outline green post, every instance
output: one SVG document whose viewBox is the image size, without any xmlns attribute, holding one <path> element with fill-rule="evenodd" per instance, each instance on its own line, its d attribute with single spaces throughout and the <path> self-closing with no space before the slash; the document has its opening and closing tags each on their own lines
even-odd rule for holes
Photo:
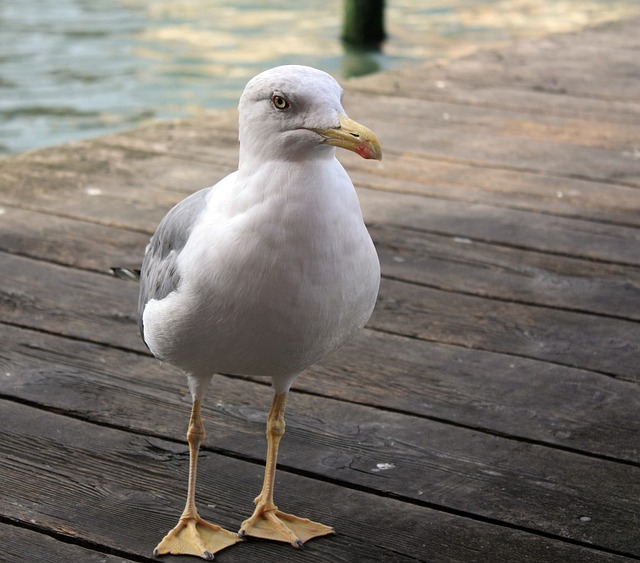
<svg viewBox="0 0 640 563">
<path fill-rule="evenodd" d="M 384 23 L 384 0 L 344 0 L 344 15 L 342 39 L 348 45 L 367 48 L 378 48 L 385 38 Z"/>
</svg>

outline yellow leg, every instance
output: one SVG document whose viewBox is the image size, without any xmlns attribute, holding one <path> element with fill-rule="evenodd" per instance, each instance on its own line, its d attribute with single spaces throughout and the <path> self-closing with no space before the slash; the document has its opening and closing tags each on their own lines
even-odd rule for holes
<svg viewBox="0 0 640 563">
<path fill-rule="evenodd" d="M 316 522 L 281 512 L 274 503 L 274 483 L 279 443 L 285 431 L 284 415 L 287 393 L 275 395 L 267 421 L 267 437 L 268 445 L 264 480 L 261 493 L 255 500 L 256 507 L 252 516 L 243 522 L 239 532 L 240 537 L 250 536 L 286 542 L 296 547 L 302 547 L 305 542 L 312 538 L 334 533 L 332 528 Z"/>
<path fill-rule="evenodd" d="M 214 553 L 243 540 L 238 535 L 228 531 L 201 518 L 196 510 L 195 495 L 197 465 L 199 448 L 205 437 L 204 427 L 201 418 L 201 403 L 198 399 L 193 404 L 189 427 L 187 435 L 190 455 L 188 490 L 186 505 L 177 525 L 163 539 L 154 550 L 154 556 L 166 554 L 198 556 L 211 561 L 214 557 Z"/>
</svg>

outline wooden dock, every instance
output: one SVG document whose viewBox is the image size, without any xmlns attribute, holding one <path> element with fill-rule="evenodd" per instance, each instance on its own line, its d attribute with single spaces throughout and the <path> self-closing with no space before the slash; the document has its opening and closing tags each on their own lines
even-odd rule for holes
<svg viewBox="0 0 640 563">
<path fill-rule="evenodd" d="M 352 343 L 299 378 L 291 395 L 278 477 L 277 500 L 281 508 L 335 526 L 338 535 L 312 541 L 302 550 L 263 541 L 248 541 L 218 554 L 219 562 L 606 562 L 640 560 L 640 20 L 636 19 L 423 67 L 374 75 L 349 82 L 344 104 L 350 115 L 378 132 L 386 156 L 380 165 L 340 154 L 354 181 L 382 262 L 383 278 L 378 306 L 368 326 Z M 185 439 L 190 403 L 184 376 L 151 358 L 139 337 L 135 321 L 137 285 L 109 276 L 109 267 L 139 263 L 147 240 L 166 211 L 190 192 L 213 183 L 237 166 L 236 113 L 229 111 L 194 120 L 160 124 L 126 133 L 10 157 L 0 161 L 0 405 L 0 561 L 153 561 L 152 549 L 181 513 L 185 496 L 188 454 Z M 233 530 L 249 515 L 261 484 L 265 451 L 264 422 L 272 394 L 266 381 L 216 375 L 203 410 L 208 437 L 201 455 L 198 497 L 202 515 Z"/>
</svg>

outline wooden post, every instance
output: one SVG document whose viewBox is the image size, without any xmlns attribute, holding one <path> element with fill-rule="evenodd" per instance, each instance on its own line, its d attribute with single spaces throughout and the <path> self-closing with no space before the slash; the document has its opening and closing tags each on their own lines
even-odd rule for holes
<svg viewBox="0 0 640 563">
<path fill-rule="evenodd" d="M 384 0 L 344 0 L 344 15 L 342 39 L 346 43 L 353 46 L 373 48 L 378 48 L 385 37 L 384 24 Z"/>
</svg>

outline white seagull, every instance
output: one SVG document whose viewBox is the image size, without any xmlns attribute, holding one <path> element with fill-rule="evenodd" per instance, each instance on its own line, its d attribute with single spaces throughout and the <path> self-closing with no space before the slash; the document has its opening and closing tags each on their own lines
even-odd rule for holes
<svg viewBox="0 0 640 563">
<path fill-rule="evenodd" d="M 278 447 L 285 430 L 284 413 L 288 391 L 299 372 L 347 343 L 368 320 L 376 302 L 380 277 L 379 260 L 365 225 L 353 183 L 335 156 L 335 147 L 346 148 L 368 159 L 381 159 L 380 143 L 370 130 L 347 117 L 341 104 L 342 88 L 329 74 L 306 66 L 281 66 L 261 73 L 249 81 L 239 101 L 239 168 L 212 187 L 196 192 L 168 211 L 146 249 L 140 279 L 139 318 L 144 341 L 157 358 L 175 365 L 187 375 L 193 402 L 187 437 L 190 451 L 188 497 L 180 520 L 158 545 L 153 554 L 190 554 L 212 560 L 214 553 L 248 536 L 288 542 L 297 547 L 312 538 L 334 532 L 333 528 L 279 511 L 274 502 L 274 481 Z M 264 482 L 252 516 L 243 522 L 237 535 L 201 519 L 195 505 L 197 454 L 205 435 L 200 406 L 213 373 L 272 377 L 274 396 L 267 422 L 267 452 Z"/>
</svg>

